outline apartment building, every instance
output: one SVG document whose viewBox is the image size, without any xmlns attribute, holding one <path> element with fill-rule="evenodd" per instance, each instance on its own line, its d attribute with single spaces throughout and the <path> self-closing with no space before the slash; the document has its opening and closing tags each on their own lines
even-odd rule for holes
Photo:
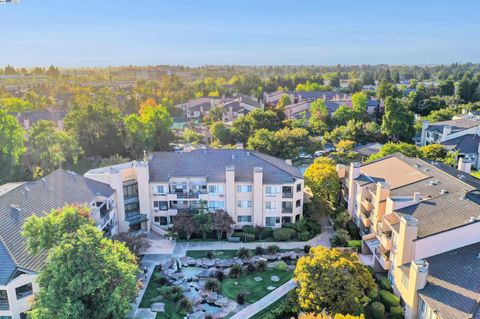
<svg viewBox="0 0 480 319">
<path fill-rule="evenodd" d="M 396 294 L 401 297 L 406 319 L 427 318 L 455 319 L 460 318 L 476 318 L 480 316 L 478 305 L 480 290 L 478 276 L 479 252 L 469 254 L 480 242 L 480 181 L 459 170 L 447 167 L 439 163 L 406 157 L 400 154 L 395 154 L 364 165 L 353 163 L 348 167 L 339 166 L 337 170 L 342 181 L 342 194 L 349 213 L 360 229 L 362 236 L 362 253 L 369 255 L 375 271 L 386 271 Z M 454 273 L 461 268 L 461 273 Z M 465 258 L 458 257 L 465 254 Z"/>
<path fill-rule="evenodd" d="M 146 162 L 132 162 L 91 170 L 85 176 L 108 184 L 116 190 L 120 231 L 124 232 L 134 229 L 154 230 L 161 232 L 173 226 L 174 217 L 181 211 L 193 212 L 202 207 L 212 211 L 221 209 L 227 211 L 236 223 L 236 227 L 247 225 L 275 227 L 281 227 L 282 223 L 293 222 L 301 218 L 303 211 L 303 177 L 299 170 L 280 159 L 253 151 L 239 150 L 207 149 L 188 152 L 155 152 Z"/>
<path fill-rule="evenodd" d="M 115 191 L 107 185 L 63 170 L 58 170 L 40 180 L 31 182 L 6 184 L 0 187 L 0 318 L 19 319 L 26 318 L 26 312 L 30 310 L 31 298 L 38 290 L 38 286 L 36 282 L 37 272 L 44 266 L 46 259 L 46 253 L 34 255 L 29 252 L 26 241 L 21 235 L 22 227 L 26 219 L 33 215 L 42 216 L 48 213 L 53 209 L 57 209 L 69 204 L 82 204 L 87 205 L 91 208 L 92 216 L 97 227 L 104 232 L 105 236 L 111 236 L 118 232 L 116 212 Z"/>
</svg>

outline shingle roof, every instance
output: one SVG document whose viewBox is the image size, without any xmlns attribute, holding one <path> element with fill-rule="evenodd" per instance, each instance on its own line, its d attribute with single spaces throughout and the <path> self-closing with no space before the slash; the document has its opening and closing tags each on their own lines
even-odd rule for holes
<svg viewBox="0 0 480 319">
<path fill-rule="evenodd" d="M 31 255 L 27 249 L 26 241 L 21 235 L 22 227 L 25 220 L 32 215 L 42 216 L 54 209 L 63 207 L 66 204 L 82 204 L 91 202 L 98 195 L 109 197 L 115 192 L 109 185 L 89 179 L 73 173 L 62 170 L 57 170 L 52 173 L 41 180 L 28 182 L 0 196 L 0 239 L 9 255 L 17 267 L 28 270 L 37 271 L 42 267 L 45 259 L 45 254 Z M 1 269 L 4 264 L 0 264 Z"/>
<path fill-rule="evenodd" d="M 429 265 L 429 270 L 427 280 L 427 285 L 422 289 L 418 291 L 419 296 L 432 308 L 441 319 L 480 319 L 479 303 L 480 299 L 480 258 L 478 258 L 480 251 L 480 243 L 475 244 L 427 258 Z"/>
<path fill-rule="evenodd" d="M 460 131 L 474 127 L 480 125 L 480 119 L 472 118 L 462 118 L 460 119 L 452 120 L 437 122 L 430 124 L 430 125 L 428 129 L 431 130 L 435 130 L 442 131 L 444 126 L 451 126 L 452 128 L 452 132 Z"/>
<path fill-rule="evenodd" d="M 210 149 L 208 150 L 196 150 L 189 152 L 154 152 L 152 160 L 149 161 L 150 182 L 168 182 L 170 178 L 175 176 L 179 177 L 192 176 L 207 177 L 207 181 L 212 182 L 225 182 L 225 171 L 226 167 L 235 166 L 235 181 L 249 182 L 253 181 L 253 171 L 254 167 L 263 167 L 263 182 L 273 184 L 290 183 L 297 179 L 304 179 L 298 169 L 285 163 L 283 160 L 264 154 L 254 151 L 242 150 Z"/>
<path fill-rule="evenodd" d="M 478 153 L 480 141 L 480 136 L 476 134 L 468 134 L 449 140 L 440 143 L 445 148 L 449 150 L 455 150 L 461 153 Z"/>
<path fill-rule="evenodd" d="M 6 285 L 9 281 L 16 269 L 15 263 L 13 261 L 6 249 L 4 245 L 0 242 L 0 285 Z"/>
<path fill-rule="evenodd" d="M 381 148 L 384 144 L 383 144 L 376 142 L 375 143 L 371 143 L 362 145 L 358 145 L 354 147 L 353 151 L 358 153 L 363 156 L 370 156 L 379 152 Z"/>
</svg>

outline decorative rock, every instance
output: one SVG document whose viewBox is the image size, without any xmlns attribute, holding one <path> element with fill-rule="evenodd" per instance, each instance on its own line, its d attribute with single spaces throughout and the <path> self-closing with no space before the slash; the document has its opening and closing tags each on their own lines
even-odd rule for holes
<svg viewBox="0 0 480 319">
<path fill-rule="evenodd" d="M 269 286 L 268 285 L 267 290 L 271 291 L 277 288 L 273 286 Z"/>
<path fill-rule="evenodd" d="M 280 278 L 278 276 L 274 275 L 272 277 L 271 275 L 271 280 L 272 282 L 276 282 L 280 281 Z"/>
<path fill-rule="evenodd" d="M 257 282 L 261 281 L 264 279 L 261 277 L 256 277 L 253 279 Z"/>
<path fill-rule="evenodd" d="M 160 302 L 156 302 L 158 303 L 153 303 L 151 306 L 151 310 L 155 312 L 165 312 L 165 304 Z"/>
<path fill-rule="evenodd" d="M 227 278 L 230 274 L 231 268 L 227 268 L 223 269 L 223 273 Z"/>
<path fill-rule="evenodd" d="M 206 258 L 202 258 L 201 263 L 202 267 L 205 267 L 206 268 L 214 266 L 215 262 L 215 260 L 210 259 Z"/>
<path fill-rule="evenodd" d="M 233 264 L 242 265 L 244 265 L 244 261 L 242 259 L 235 257 L 237 258 L 233 258 L 232 260 Z"/>
<path fill-rule="evenodd" d="M 263 261 L 267 262 L 268 260 L 268 259 L 262 256 L 260 257 L 259 258 L 258 256 L 257 261 Z"/>
</svg>

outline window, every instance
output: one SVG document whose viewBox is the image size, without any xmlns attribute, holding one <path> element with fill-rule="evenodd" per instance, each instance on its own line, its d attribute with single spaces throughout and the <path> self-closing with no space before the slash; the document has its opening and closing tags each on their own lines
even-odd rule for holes
<svg viewBox="0 0 480 319">
<path fill-rule="evenodd" d="M 297 184 L 296 187 L 296 191 L 299 192 L 302 190 L 302 185 L 301 184 Z"/>
<path fill-rule="evenodd" d="M 252 216 L 237 216 L 237 222 L 251 222 L 252 220 Z"/>
<path fill-rule="evenodd" d="M 292 188 L 291 186 L 283 186 L 282 188 L 282 192 L 283 198 L 291 198 L 293 197 Z"/>
<path fill-rule="evenodd" d="M 252 201 L 249 201 L 246 200 L 242 201 L 237 201 L 237 207 L 242 208 L 251 208 L 252 206 Z"/>
<path fill-rule="evenodd" d="M 8 295 L 6 290 L 0 290 L 0 310 L 9 310 L 9 304 Z"/>
<path fill-rule="evenodd" d="M 296 206 L 297 208 L 301 206 L 301 200 L 297 200 L 296 202 Z"/>
<path fill-rule="evenodd" d="M 160 185 L 156 186 L 156 193 L 162 195 L 164 195 L 166 193 L 165 188 L 163 185 Z"/>
<path fill-rule="evenodd" d="M 223 194 L 223 186 L 221 185 L 210 185 L 209 184 L 208 189 L 209 194 Z"/>
<path fill-rule="evenodd" d="M 266 196 L 269 197 L 273 197 L 277 194 L 281 192 L 280 186 L 266 186 Z"/>
<path fill-rule="evenodd" d="M 208 203 L 208 207 L 210 210 L 223 209 L 224 207 L 224 201 L 209 201 Z"/>
<path fill-rule="evenodd" d="M 168 202 L 166 201 L 154 201 L 154 208 L 161 210 L 168 210 Z"/>
<path fill-rule="evenodd" d="M 25 313 L 20 313 L 20 319 L 27 319 L 27 314 Z"/>
<path fill-rule="evenodd" d="M 282 217 L 281 222 L 282 220 L 282 224 L 289 223 L 291 223 L 291 217 Z"/>
<path fill-rule="evenodd" d="M 284 202 L 286 201 L 282 202 L 282 213 L 292 213 L 292 202 Z"/>
<path fill-rule="evenodd" d="M 269 227 L 273 227 L 280 223 L 280 218 L 278 217 L 266 217 L 266 226 Z"/>
<path fill-rule="evenodd" d="M 21 299 L 32 294 L 33 292 L 32 284 L 30 283 L 28 283 L 15 289 L 17 299 Z"/>
<path fill-rule="evenodd" d="M 252 191 L 252 185 L 237 185 L 237 192 L 240 193 L 251 193 Z"/>
<path fill-rule="evenodd" d="M 275 204 L 277 203 L 273 202 L 266 202 L 266 210 L 270 212 L 276 211 L 275 210 L 276 206 Z"/>
</svg>

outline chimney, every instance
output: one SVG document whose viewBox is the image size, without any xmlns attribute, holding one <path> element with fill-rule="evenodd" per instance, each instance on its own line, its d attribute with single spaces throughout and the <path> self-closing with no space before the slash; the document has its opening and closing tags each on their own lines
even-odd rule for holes
<svg viewBox="0 0 480 319">
<path fill-rule="evenodd" d="M 361 163 L 357 162 L 352 162 L 350 166 L 350 175 L 355 179 L 359 177 L 361 173 L 360 169 L 361 165 Z"/>
<path fill-rule="evenodd" d="M 418 192 L 414 192 L 413 197 L 413 201 L 415 202 L 419 202 L 421 199 L 420 193 Z"/>
<path fill-rule="evenodd" d="M 290 159 L 285 159 L 285 163 L 290 166 L 294 165 L 292 164 L 292 160 Z"/>
<path fill-rule="evenodd" d="M 414 284 L 415 291 L 417 291 L 424 288 L 427 283 L 428 272 L 429 266 L 428 262 L 424 260 L 413 260 L 411 263 L 410 267 L 409 278 L 411 280 L 411 284 Z"/>
<path fill-rule="evenodd" d="M 445 125 L 443 128 L 442 141 L 445 141 L 448 135 L 450 135 L 452 131 L 452 127 L 448 125 Z"/>
<path fill-rule="evenodd" d="M 459 170 L 468 174 L 469 174 L 471 170 L 472 164 L 471 162 L 464 159 L 464 157 L 459 157 L 458 160 L 458 170 Z"/>
</svg>

